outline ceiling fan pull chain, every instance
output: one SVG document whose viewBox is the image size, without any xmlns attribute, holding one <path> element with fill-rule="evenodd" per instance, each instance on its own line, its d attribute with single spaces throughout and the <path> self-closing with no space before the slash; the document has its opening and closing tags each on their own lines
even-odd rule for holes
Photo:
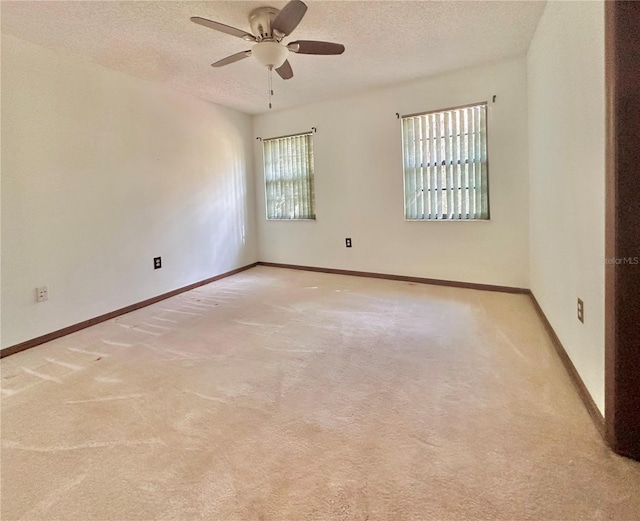
<svg viewBox="0 0 640 521">
<path fill-rule="evenodd" d="M 269 109 L 272 109 L 272 98 L 273 94 L 272 79 L 272 66 L 268 66 L 268 81 L 269 101 Z"/>
<path fill-rule="evenodd" d="M 269 66 L 267 69 L 267 85 L 268 95 L 269 105 L 269 109 L 271 109 L 271 90 L 270 81 L 271 69 Z"/>
</svg>

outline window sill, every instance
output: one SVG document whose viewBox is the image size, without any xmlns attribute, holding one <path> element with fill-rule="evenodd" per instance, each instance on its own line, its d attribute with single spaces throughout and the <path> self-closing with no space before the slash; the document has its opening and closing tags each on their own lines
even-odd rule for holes
<svg viewBox="0 0 640 521">
<path fill-rule="evenodd" d="M 493 221 L 490 219 L 469 219 L 463 220 L 465 219 L 406 219 L 405 217 L 404 221 L 407 222 L 433 223 L 489 223 Z"/>
</svg>

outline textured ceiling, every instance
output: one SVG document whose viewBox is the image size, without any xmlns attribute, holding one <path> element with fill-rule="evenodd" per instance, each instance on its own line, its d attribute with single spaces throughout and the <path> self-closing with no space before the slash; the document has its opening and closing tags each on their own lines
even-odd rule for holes
<svg viewBox="0 0 640 521">
<path fill-rule="evenodd" d="M 333 41 L 345 44 L 346 52 L 340 56 L 290 55 L 295 77 L 287 82 L 274 75 L 274 109 L 284 108 L 336 97 L 525 53 L 544 7 L 544 2 L 512 1 L 337 1 L 305 0 L 309 8 L 305 17 L 289 40 L 304 39 Z M 189 22 L 190 16 L 201 16 L 249 31 L 248 15 L 254 8 L 267 5 L 282 8 L 286 1 L 211 1 L 207 2 L 141 1 L 85 1 L 76 2 L 52 1 L 46 2 L 2 1 L 2 31 L 64 53 L 84 56 L 101 65 L 180 90 L 210 101 L 253 114 L 267 111 L 267 72 L 253 57 L 215 70 L 209 64 L 228 55 L 250 48 L 251 43 Z"/>
</svg>

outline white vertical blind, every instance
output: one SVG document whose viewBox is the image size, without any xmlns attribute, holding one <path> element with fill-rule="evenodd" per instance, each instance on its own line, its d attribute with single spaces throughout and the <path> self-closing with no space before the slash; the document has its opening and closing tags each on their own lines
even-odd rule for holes
<svg viewBox="0 0 640 521">
<path fill-rule="evenodd" d="M 264 163 L 267 219 L 315 219 L 314 174 L 314 163 L 312 137 L 311 133 L 263 140 L 264 154 Z"/>
<path fill-rule="evenodd" d="M 466 107 L 418 115 L 402 117 L 405 211 L 405 218 L 409 220 L 485 220 L 489 217 L 486 103 Z"/>
</svg>

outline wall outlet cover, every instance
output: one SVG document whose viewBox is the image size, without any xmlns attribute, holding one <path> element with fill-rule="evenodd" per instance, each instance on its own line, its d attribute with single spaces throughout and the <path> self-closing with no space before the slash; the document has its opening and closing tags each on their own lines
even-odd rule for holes
<svg viewBox="0 0 640 521">
<path fill-rule="evenodd" d="M 160 269 L 162 266 L 161 257 L 155 257 L 154 260 L 154 269 Z"/>
<path fill-rule="evenodd" d="M 37 302 L 42 302 L 48 300 L 48 286 L 42 286 L 36 288 L 36 298 Z"/>
<path fill-rule="evenodd" d="M 578 320 L 582 323 L 584 323 L 584 305 L 583 301 L 579 298 L 578 297 L 577 304 L 577 314 Z"/>
<path fill-rule="evenodd" d="M 347 249 L 352 247 L 352 242 L 351 238 L 346 238 L 345 241 Z"/>
</svg>

